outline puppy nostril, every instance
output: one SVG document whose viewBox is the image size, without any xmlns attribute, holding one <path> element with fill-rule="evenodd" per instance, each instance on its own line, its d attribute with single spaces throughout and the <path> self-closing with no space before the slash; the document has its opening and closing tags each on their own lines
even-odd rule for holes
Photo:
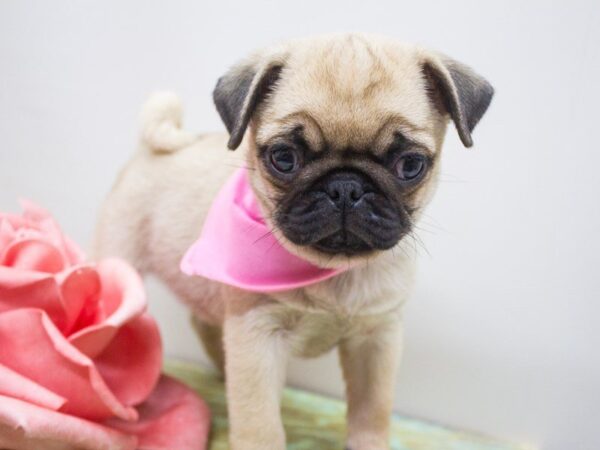
<svg viewBox="0 0 600 450">
<path fill-rule="evenodd" d="M 328 185 L 326 191 L 331 200 L 337 203 L 354 203 L 361 199 L 364 194 L 364 191 L 360 183 L 352 180 L 335 180 Z"/>
<path fill-rule="evenodd" d="M 353 188 L 350 193 L 350 197 L 353 201 L 357 201 L 361 198 L 363 194 L 361 189 Z"/>
</svg>

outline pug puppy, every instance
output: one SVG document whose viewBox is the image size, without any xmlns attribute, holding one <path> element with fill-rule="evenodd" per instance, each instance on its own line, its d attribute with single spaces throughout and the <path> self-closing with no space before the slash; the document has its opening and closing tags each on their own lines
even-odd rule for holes
<svg viewBox="0 0 600 450">
<path fill-rule="evenodd" d="M 156 274 L 191 308 L 194 325 L 213 363 L 225 373 L 230 423 L 230 445 L 233 450 L 284 450 L 285 435 L 280 416 L 280 396 L 289 355 L 315 357 L 337 346 L 347 388 L 348 416 L 347 450 L 381 450 L 389 448 L 389 426 L 401 341 L 401 310 L 412 288 L 415 260 L 414 227 L 438 183 L 441 150 L 448 121 L 452 120 L 465 147 L 472 146 L 471 133 L 487 109 L 493 94 L 490 83 L 466 66 L 443 55 L 382 37 L 358 34 L 341 34 L 291 41 L 257 53 L 233 67 L 217 82 L 213 99 L 229 134 L 192 135 L 181 128 L 181 104 L 171 93 L 153 96 L 143 110 L 141 140 L 138 152 L 121 173 L 101 212 L 96 239 L 96 255 L 124 256 L 142 272 Z M 203 278 L 186 276 L 179 271 L 181 257 L 198 236 L 212 200 L 226 179 L 240 165 L 248 166 L 249 180 L 267 224 L 288 251 L 320 267 L 347 269 L 330 279 L 290 291 L 271 293 L 248 292 Z M 240 152 L 238 159 L 227 156 L 226 148 Z"/>
</svg>

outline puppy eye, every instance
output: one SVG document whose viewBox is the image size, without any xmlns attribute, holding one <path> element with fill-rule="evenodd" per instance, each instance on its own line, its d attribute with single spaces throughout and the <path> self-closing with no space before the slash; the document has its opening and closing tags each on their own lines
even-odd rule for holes
<svg viewBox="0 0 600 450">
<path fill-rule="evenodd" d="M 399 178 L 404 181 L 410 181 L 415 179 L 423 173 L 426 167 L 426 158 L 419 154 L 408 154 L 399 158 L 395 165 L 395 170 L 398 177 Z"/>
<path fill-rule="evenodd" d="M 299 157 L 298 153 L 294 148 L 290 147 L 276 147 L 271 151 L 270 156 L 270 163 L 277 171 L 281 173 L 288 174 L 293 172 L 298 169 L 299 163 Z"/>
</svg>

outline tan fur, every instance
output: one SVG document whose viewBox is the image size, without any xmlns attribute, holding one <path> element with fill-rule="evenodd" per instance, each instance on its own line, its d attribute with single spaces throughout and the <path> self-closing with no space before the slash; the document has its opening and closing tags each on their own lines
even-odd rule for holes
<svg viewBox="0 0 600 450">
<path fill-rule="evenodd" d="M 350 146 L 378 154 L 390 143 L 394 130 L 400 130 L 436 156 L 440 153 L 448 117 L 440 112 L 428 96 L 421 68 L 424 60 L 438 61 L 435 54 L 379 37 L 356 35 L 336 35 L 291 42 L 255 55 L 248 60 L 262 66 L 272 60 L 283 61 L 285 66 L 276 86 L 254 114 L 240 152 L 226 152 L 227 135 L 218 134 L 193 137 L 180 129 L 180 114 L 171 95 L 154 97 L 145 110 L 141 147 L 117 181 L 104 206 L 98 226 L 96 254 L 127 257 L 140 270 L 160 276 L 191 309 L 210 356 L 222 366 L 223 347 L 213 326 L 223 326 L 228 401 L 231 425 L 231 447 L 235 450 L 284 450 L 285 436 L 279 415 L 279 397 L 285 374 L 285 363 L 290 355 L 314 357 L 338 345 L 348 393 L 348 447 L 354 450 L 388 450 L 388 432 L 395 372 L 399 359 L 401 307 L 410 293 L 414 271 L 414 242 L 405 238 L 394 249 L 351 261 L 341 257 L 329 260 L 312 250 L 300 248 L 283 239 L 286 248 L 322 266 L 350 266 L 349 270 L 327 281 L 290 292 L 265 295 L 246 293 L 202 278 L 185 276 L 178 270 L 181 257 L 198 236 L 212 199 L 231 172 L 245 163 L 252 168 L 251 181 L 267 218 L 275 206 L 269 198 L 274 189 L 256 156 L 256 147 L 301 123 L 313 148 L 339 152 Z M 438 165 L 414 193 L 413 201 L 420 210 L 428 202 L 437 184 Z"/>
</svg>

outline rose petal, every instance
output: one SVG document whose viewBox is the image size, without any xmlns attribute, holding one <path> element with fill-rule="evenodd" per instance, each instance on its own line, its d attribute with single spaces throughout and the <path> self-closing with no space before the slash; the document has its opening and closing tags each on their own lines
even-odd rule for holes
<svg viewBox="0 0 600 450">
<path fill-rule="evenodd" d="M 59 276 L 60 287 L 62 304 L 66 314 L 66 324 L 62 334 L 68 335 L 81 329 L 91 325 L 102 319 L 103 315 L 98 306 L 101 289 L 101 282 L 100 277 L 95 268 L 90 266 L 79 266 L 70 269 Z"/>
<path fill-rule="evenodd" d="M 21 199 L 20 202 L 23 212 L 22 216 L 6 215 L 13 224 L 14 228 L 30 228 L 39 231 L 46 241 L 54 245 L 60 252 L 68 265 L 73 265 L 78 264 L 84 261 L 85 257 L 82 251 L 77 244 L 65 236 L 60 227 L 49 212 L 35 203 L 25 199 Z"/>
<path fill-rule="evenodd" d="M 52 243 L 39 239 L 25 239 L 14 242 L 6 248 L 3 259 L 0 264 L 14 268 L 49 273 L 57 273 L 64 269 L 67 263 L 59 249 L 57 249 Z"/>
<path fill-rule="evenodd" d="M 15 236 L 15 232 L 14 228 L 8 220 L 0 215 L 0 261 L 4 260 L 4 253 L 6 248 L 9 244 L 13 240 Z"/>
<path fill-rule="evenodd" d="M 46 389 L 44 387 L 13 371 L 0 363 L 0 395 L 7 396 L 18 399 L 50 409 L 58 410 L 65 403 L 65 399 Z"/>
<path fill-rule="evenodd" d="M 140 277 L 136 271 L 126 262 L 119 259 L 110 258 L 100 261 L 97 265 L 97 269 L 102 281 L 102 300 L 106 308 L 107 320 L 113 325 L 117 326 L 142 313 L 146 308 L 146 297 L 144 287 Z"/>
<path fill-rule="evenodd" d="M 36 224 L 30 220 L 20 215 L 0 212 L 0 219 L 9 223 L 14 230 L 24 227 L 29 228 L 37 228 Z"/>
<path fill-rule="evenodd" d="M 72 241 L 63 234 L 62 230 L 56 221 L 50 216 L 40 222 L 39 226 L 44 236 L 58 248 L 68 264 L 72 265 L 84 262 L 85 256 L 81 249 Z"/>
<path fill-rule="evenodd" d="M 96 366 L 111 390 L 123 404 L 134 405 L 142 401 L 153 389 L 158 379 L 162 362 L 162 349 L 160 336 L 156 322 L 143 312 L 146 304 L 144 288 L 139 275 L 125 262 L 115 259 L 101 261 L 96 267 L 101 280 L 102 290 L 100 297 L 101 304 L 112 314 L 97 325 L 87 327 L 69 337 L 71 344 L 89 357 L 94 359 Z"/>
<path fill-rule="evenodd" d="M 43 449 L 62 450 L 134 450 L 138 448 L 136 436 L 125 434 L 97 423 L 92 422 L 50 410 L 16 399 L 0 396 L 0 448 L 8 448 L 16 450 L 39 450 Z"/>
<path fill-rule="evenodd" d="M 156 388 L 147 401 L 138 408 L 140 416 L 138 421 L 134 423 L 128 423 L 117 420 L 110 420 L 105 423 L 112 427 L 138 436 L 139 441 L 138 450 L 204 450 L 207 446 L 210 424 L 210 412 L 205 402 L 194 393 L 191 389 L 169 377 L 162 376 Z"/>
<path fill-rule="evenodd" d="M 136 405 L 143 401 L 155 387 L 159 377 L 162 364 L 162 346 L 157 324 L 147 313 L 118 329 L 114 338 L 104 351 L 94 359 L 97 368 L 106 383 L 114 394 L 124 405 Z"/>
<path fill-rule="evenodd" d="M 92 358 L 99 354 L 111 341 L 119 327 L 143 313 L 146 308 L 146 300 L 144 286 L 139 276 L 131 266 L 125 262 L 117 259 L 106 259 L 95 265 L 101 282 L 100 305 L 104 318 L 101 323 L 86 327 L 70 336 L 69 341 L 81 351 Z"/>
<path fill-rule="evenodd" d="M 48 210 L 27 199 L 22 198 L 18 200 L 23 212 L 22 216 L 28 220 L 35 222 L 39 222 L 47 218 L 52 217 Z"/>
<path fill-rule="evenodd" d="M 119 402 L 105 383 L 91 360 L 76 349 L 68 342 L 43 311 L 35 309 L 18 309 L 0 314 L 0 363 L 67 399 L 66 404 L 61 408 L 62 412 L 90 419 L 104 419 L 113 415 L 126 420 L 136 420 L 137 412 L 132 408 Z"/>
<path fill-rule="evenodd" d="M 44 310 L 59 329 L 63 330 L 67 323 L 67 315 L 60 298 L 59 288 L 53 276 L 43 273 L 16 269 L 0 266 L 0 313 L 19 308 L 38 308 Z"/>
<path fill-rule="evenodd" d="M 0 264 L 0 287 L 8 290 L 25 286 L 43 280 L 52 279 L 52 275 L 48 274 L 32 271 L 14 269 L 9 267 L 1 266 Z"/>
</svg>

